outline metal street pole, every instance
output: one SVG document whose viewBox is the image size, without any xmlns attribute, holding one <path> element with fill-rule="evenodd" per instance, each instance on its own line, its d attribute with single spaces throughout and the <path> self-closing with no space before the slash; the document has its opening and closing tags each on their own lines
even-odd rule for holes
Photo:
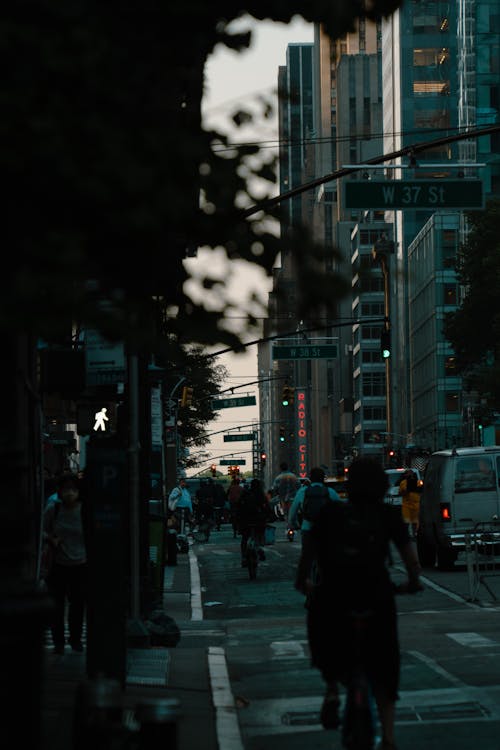
<svg viewBox="0 0 500 750">
<path fill-rule="evenodd" d="M 183 375 L 173 387 L 168 397 L 167 404 L 167 410 L 168 416 L 167 420 L 168 434 L 168 440 L 165 447 L 166 465 L 166 480 L 167 494 L 173 488 L 172 479 L 174 484 L 177 478 L 178 470 L 178 443 L 177 420 L 177 402 L 174 398 L 175 393 L 186 379 Z"/>
</svg>

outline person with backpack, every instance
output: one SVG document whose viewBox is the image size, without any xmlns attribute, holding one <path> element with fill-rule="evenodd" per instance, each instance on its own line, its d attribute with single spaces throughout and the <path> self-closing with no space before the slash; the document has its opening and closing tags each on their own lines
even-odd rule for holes
<svg viewBox="0 0 500 750">
<path fill-rule="evenodd" d="M 309 476 L 310 482 L 302 485 L 296 494 L 290 508 L 289 517 L 289 526 L 293 529 L 301 529 L 301 553 L 297 567 L 295 582 L 295 588 L 305 594 L 306 579 L 311 575 L 311 570 L 314 560 L 310 538 L 310 532 L 319 515 L 320 510 L 325 502 L 334 501 L 342 502 L 336 491 L 325 485 L 325 472 L 319 467 L 315 467 L 310 470 Z"/>
<path fill-rule="evenodd" d="M 324 504 L 311 531 L 311 543 L 317 563 L 318 575 L 317 581 L 307 580 L 307 631 L 312 665 L 319 670 L 327 686 L 320 716 L 324 728 L 333 729 L 339 726 L 339 704 L 338 683 L 348 686 L 356 663 L 356 635 L 352 623 L 353 612 L 362 612 L 367 616 L 362 649 L 363 669 L 369 679 L 376 702 L 383 735 L 377 750 L 396 750 L 394 742 L 394 716 L 399 687 L 400 656 L 394 586 L 387 565 L 391 542 L 396 546 L 407 573 L 407 581 L 397 588 L 402 592 L 415 593 L 423 588 L 419 580 L 420 568 L 415 542 L 410 538 L 399 509 L 384 502 L 389 480 L 381 464 L 368 457 L 359 457 L 351 463 L 347 485 L 348 502 Z"/>
</svg>

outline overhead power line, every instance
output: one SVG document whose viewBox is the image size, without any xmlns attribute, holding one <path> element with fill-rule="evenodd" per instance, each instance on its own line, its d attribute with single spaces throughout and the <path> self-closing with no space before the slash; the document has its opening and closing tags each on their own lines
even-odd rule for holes
<svg viewBox="0 0 500 750">
<path fill-rule="evenodd" d="M 427 150 L 458 141 L 476 138 L 500 132 L 500 124 L 478 129 L 474 129 L 440 138 L 416 143 L 390 153 L 364 160 L 362 164 L 377 165 L 404 156 L 414 156 Z M 347 176 L 360 170 L 363 166 L 345 167 L 291 189 L 272 198 L 267 199 L 242 211 L 242 217 L 246 218 L 260 211 L 267 210 L 286 200 L 325 183 Z M 462 167 L 467 168 L 466 161 Z"/>
<path fill-rule="evenodd" d="M 367 141 L 367 134 L 351 134 L 339 137 L 325 136 L 295 138 L 293 139 L 280 138 L 268 140 L 238 141 L 231 142 L 223 145 L 213 147 L 214 153 L 221 153 L 237 149 L 238 147 L 253 146 L 257 146 L 261 149 L 283 147 L 291 147 L 305 145 L 339 144 L 354 141 Z M 441 133 L 450 133 L 450 130 L 459 130 L 459 128 L 437 128 L 431 127 L 429 128 L 416 128 L 412 130 L 371 132 L 369 138 L 371 141 L 381 139 L 403 137 L 409 137 L 415 135 L 425 135 L 428 131 L 434 134 Z"/>
</svg>

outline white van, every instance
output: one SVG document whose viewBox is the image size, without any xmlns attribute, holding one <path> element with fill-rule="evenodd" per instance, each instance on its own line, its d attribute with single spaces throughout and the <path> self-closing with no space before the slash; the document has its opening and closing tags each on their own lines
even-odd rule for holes
<svg viewBox="0 0 500 750">
<path fill-rule="evenodd" d="M 488 523 L 500 517 L 500 446 L 468 447 L 439 451 L 432 454 L 426 468 L 420 507 L 420 526 L 417 539 L 420 561 L 423 566 L 433 566 L 436 562 L 440 568 L 450 569 L 465 550 L 465 533 L 473 530 L 477 523 Z"/>
</svg>

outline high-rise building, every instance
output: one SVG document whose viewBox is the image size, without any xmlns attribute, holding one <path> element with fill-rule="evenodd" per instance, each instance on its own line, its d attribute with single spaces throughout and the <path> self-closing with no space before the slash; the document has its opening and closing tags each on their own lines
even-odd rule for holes
<svg viewBox="0 0 500 750">
<path fill-rule="evenodd" d="M 466 239 L 467 223 L 463 213 L 442 211 L 433 215 L 408 245 L 408 312 L 409 330 L 407 358 L 410 381 L 411 428 L 415 441 L 434 450 L 438 448 L 475 444 L 479 436 L 474 433 L 473 420 L 475 396 L 462 388 L 462 379 L 456 375 L 454 352 L 442 333 L 445 313 L 454 311 L 461 302 L 462 289 L 457 282 L 455 268 L 459 245 Z M 500 118 L 500 8 L 496 0 L 460 0 L 457 4 L 456 43 L 458 79 L 457 123 L 459 127 L 472 129 L 498 122 Z M 481 178 L 486 198 L 500 193 L 500 135 L 496 135 L 459 141 L 457 150 L 461 176 Z"/>
<path fill-rule="evenodd" d="M 457 28 L 456 3 L 423 0 L 418 2 L 411 0 L 382 23 L 382 74 L 383 96 L 384 153 L 389 153 L 411 145 L 443 136 L 455 131 L 458 122 L 456 57 L 457 51 Z M 393 333 L 393 345 L 391 391 L 392 428 L 398 441 L 405 441 L 412 429 L 411 418 L 411 374 L 408 365 L 409 327 L 409 290 L 408 245 L 432 214 L 429 210 L 406 210 L 387 213 L 386 218 L 392 224 L 395 243 L 395 261 L 392 269 L 391 290 L 391 326 Z M 418 154 L 418 159 L 396 159 L 393 165 L 400 165 L 401 169 L 392 171 L 391 178 L 405 180 L 451 177 L 455 174 L 451 165 L 457 163 L 457 146 L 443 145 Z"/>
</svg>

